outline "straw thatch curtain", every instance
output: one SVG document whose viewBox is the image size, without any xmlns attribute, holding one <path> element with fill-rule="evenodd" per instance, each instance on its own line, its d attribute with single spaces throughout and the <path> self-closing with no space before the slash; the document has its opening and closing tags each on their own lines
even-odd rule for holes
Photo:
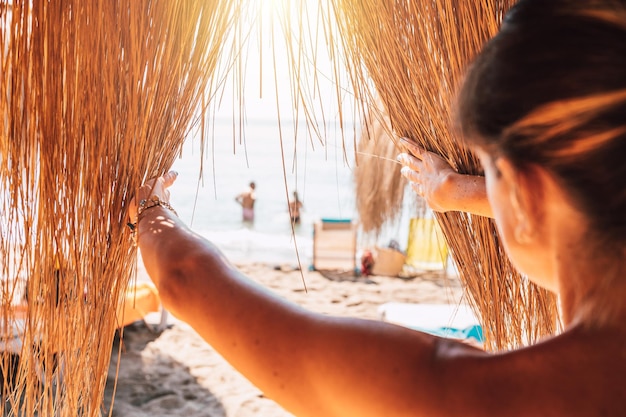
<svg viewBox="0 0 626 417">
<path fill-rule="evenodd" d="M 172 164 L 195 117 L 199 116 L 220 52 L 239 7 L 236 1 L 117 1 L 107 0 L 27 1 L 13 0 L 0 2 L 0 290 L 1 302 L 0 331 L 0 374 L 4 383 L 1 390 L 0 414 L 13 412 L 17 415 L 99 416 L 114 332 L 118 322 L 115 313 L 133 272 L 136 255 L 126 223 L 129 195 L 144 179 L 164 172 Z M 28 300 L 22 338 L 13 338 L 19 312 L 14 306 L 26 296 Z M 11 345 L 20 358 L 9 354 Z"/>
<path fill-rule="evenodd" d="M 467 1 L 445 0 L 435 1 L 387 0 L 329 0 L 336 15 L 348 69 L 352 74 L 359 96 L 369 103 L 382 102 L 392 128 L 397 135 L 410 137 L 421 145 L 446 157 L 450 163 L 462 173 L 480 174 L 477 159 L 453 137 L 450 122 L 455 91 L 461 81 L 464 70 L 483 43 L 497 31 L 504 12 L 513 4 L 513 0 Z M 493 223 L 488 219 L 461 213 L 436 215 L 446 236 L 454 260 L 483 324 L 489 349 L 498 349 L 525 344 L 557 330 L 557 310 L 554 298 L 519 275 L 510 264 L 499 242 Z M 372 203 L 372 210 L 377 210 L 383 203 Z M 379 197 L 383 202 L 389 195 L 381 193 Z"/>
<path fill-rule="evenodd" d="M 391 137 L 392 133 L 389 129 L 389 119 L 383 113 L 377 114 L 371 112 L 369 116 L 363 120 L 357 151 L 358 164 L 353 171 L 356 208 L 359 215 L 359 227 L 366 234 L 378 235 L 388 225 L 398 221 L 402 213 L 405 190 L 407 182 L 400 174 L 401 167 L 396 160 L 398 151 Z"/>
</svg>

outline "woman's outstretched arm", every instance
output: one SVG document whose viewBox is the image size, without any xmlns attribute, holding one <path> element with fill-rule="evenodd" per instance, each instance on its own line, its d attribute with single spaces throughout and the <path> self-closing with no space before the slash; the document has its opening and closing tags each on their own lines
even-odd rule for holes
<svg viewBox="0 0 626 417">
<path fill-rule="evenodd" d="M 138 223 L 138 244 L 148 273 L 157 286 L 164 307 L 180 319 L 188 323 L 229 362 L 269 396 L 297 416 L 346 416 L 421 415 L 415 411 L 422 410 L 428 415 L 440 415 L 442 395 L 464 380 L 457 368 L 448 382 L 443 351 L 449 352 L 451 344 L 464 355 L 483 357 L 484 353 L 473 348 L 379 321 L 332 317 L 310 312 L 280 298 L 248 278 L 229 263 L 215 246 L 189 229 L 166 206 L 158 204 L 141 212 Z M 138 200 L 154 201 L 153 196 L 167 204 L 167 188 L 175 179 L 175 175 L 169 174 L 156 180 L 153 188 L 144 186 L 138 191 Z"/>
</svg>

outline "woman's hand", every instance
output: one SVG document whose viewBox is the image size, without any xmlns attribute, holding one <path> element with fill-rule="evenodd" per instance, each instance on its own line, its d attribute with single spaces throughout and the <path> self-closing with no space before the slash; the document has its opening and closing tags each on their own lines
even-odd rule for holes
<svg viewBox="0 0 626 417">
<path fill-rule="evenodd" d="M 404 165 L 401 171 L 402 175 L 410 181 L 412 189 L 419 195 L 424 198 L 431 209 L 436 212 L 461 211 L 488 217 L 494 217 L 487 197 L 485 180 L 483 176 L 465 175 L 457 173 L 446 160 L 434 153 L 427 151 L 408 139 L 400 138 L 399 141 L 405 152 L 398 156 L 398 161 Z"/>
<path fill-rule="evenodd" d="M 400 138 L 401 144 L 406 151 L 398 156 L 398 161 L 404 165 L 401 171 L 402 175 L 410 181 L 411 188 L 419 195 L 424 198 L 431 209 L 438 212 L 443 212 L 454 210 L 454 204 L 450 201 L 450 188 L 451 176 L 460 175 L 443 158 L 436 154 L 426 150 L 414 143 L 404 138 Z"/>
<path fill-rule="evenodd" d="M 169 171 L 169 172 L 160 177 L 154 178 L 149 180 L 137 190 L 137 195 L 131 200 L 129 211 L 129 216 L 131 223 L 136 224 L 137 222 L 137 215 L 138 203 L 153 196 L 157 196 L 162 201 L 169 204 L 170 194 L 168 189 L 175 181 L 178 175 L 177 171 Z"/>
</svg>

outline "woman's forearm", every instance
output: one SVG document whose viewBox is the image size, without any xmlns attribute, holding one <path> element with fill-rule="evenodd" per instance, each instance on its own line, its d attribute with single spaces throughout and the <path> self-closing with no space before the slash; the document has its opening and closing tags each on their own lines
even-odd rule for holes
<svg viewBox="0 0 626 417">
<path fill-rule="evenodd" d="M 444 189 L 447 196 L 447 203 L 448 211 L 460 211 L 487 217 L 493 217 L 492 209 L 487 197 L 485 178 L 481 176 L 467 175 L 459 174 L 455 173 L 448 176 Z"/>
<path fill-rule="evenodd" d="M 294 410 L 293 399 L 316 392 L 318 378 L 310 364 L 313 355 L 311 339 L 315 333 L 314 328 L 318 316 L 280 298 L 246 277 L 224 258 L 218 249 L 205 239 L 189 230 L 183 223 L 165 209 L 157 208 L 144 216 L 139 224 L 139 244 L 146 269 L 158 288 L 164 307 L 177 317 L 190 325 L 228 361 L 268 395 Z M 317 415 L 325 415 L 322 408 Z"/>
</svg>

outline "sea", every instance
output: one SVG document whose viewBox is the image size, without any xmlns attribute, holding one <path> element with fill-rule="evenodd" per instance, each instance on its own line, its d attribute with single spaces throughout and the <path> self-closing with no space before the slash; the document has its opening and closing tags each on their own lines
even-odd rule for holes
<svg viewBox="0 0 626 417">
<path fill-rule="evenodd" d="M 354 176 L 355 160 L 354 139 L 358 133 L 358 126 L 327 123 L 314 134 L 303 123 L 281 120 L 280 124 L 273 118 L 247 119 L 243 128 L 230 117 L 212 119 L 202 147 L 199 133 L 191 134 L 184 145 L 180 156 L 171 168 L 179 173 L 176 183 L 171 188 L 171 202 L 180 216 L 193 230 L 213 242 L 232 262 L 256 262 L 279 265 L 311 266 L 313 246 L 313 225 L 323 219 L 349 219 L 358 223 L 358 215 L 355 205 Z M 249 186 L 252 180 L 256 185 L 255 221 L 251 223 L 242 221 L 242 209 L 234 198 Z M 292 228 L 288 210 L 288 200 L 296 190 L 302 202 L 301 223 Z M 405 241 L 408 230 L 408 221 L 404 226 L 396 225 L 375 238 L 383 244 L 388 240 Z M 359 233 L 358 248 L 378 243 Z"/>
</svg>

